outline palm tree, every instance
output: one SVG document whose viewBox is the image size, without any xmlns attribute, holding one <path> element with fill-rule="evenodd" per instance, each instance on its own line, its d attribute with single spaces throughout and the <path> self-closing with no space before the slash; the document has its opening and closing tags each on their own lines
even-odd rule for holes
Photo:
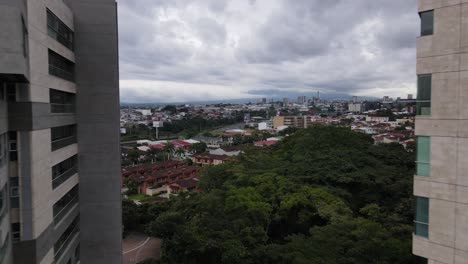
<svg viewBox="0 0 468 264">
<path fill-rule="evenodd" d="M 149 161 L 150 159 L 152 164 L 153 163 L 157 160 L 157 156 L 159 155 L 160 151 L 159 149 L 154 148 L 150 148 L 146 153 L 146 157 Z"/>
<path fill-rule="evenodd" d="M 139 163 L 140 154 L 138 150 L 136 149 L 130 149 L 127 154 L 129 160 L 132 162 L 133 166 L 134 166 Z"/>
<path fill-rule="evenodd" d="M 170 159 L 175 149 L 174 145 L 170 142 L 168 142 L 164 144 L 164 146 L 163 150 L 167 155 L 167 160 L 171 160 Z"/>
<path fill-rule="evenodd" d="M 181 157 L 185 154 L 185 150 L 181 147 L 180 147 L 176 149 L 175 152 L 176 155 L 180 157 L 178 158 L 183 158 Z"/>
</svg>

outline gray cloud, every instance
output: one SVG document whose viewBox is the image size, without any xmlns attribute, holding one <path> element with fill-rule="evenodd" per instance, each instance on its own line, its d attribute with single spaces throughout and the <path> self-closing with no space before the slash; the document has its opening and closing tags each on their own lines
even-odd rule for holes
<svg viewBox="0 0 468 264">
<path fill-rule="evenodd" d="M 418 19 L 415 0 L 293 0 L 170 0 L 119 0 L 119 13 L 122 101 L 128 102 L 147 101 L 191 101 L 195 94 L 212 99 L 222 99 L 272 96 L 271 90 L 280 96 L 290 92 L 313 92 L 318 91 L 377 96 L 387 95 L 402 96 L 406 93 L 414 93 L 415 65 L 415 39 L 418 33 Z"/>
</svg>

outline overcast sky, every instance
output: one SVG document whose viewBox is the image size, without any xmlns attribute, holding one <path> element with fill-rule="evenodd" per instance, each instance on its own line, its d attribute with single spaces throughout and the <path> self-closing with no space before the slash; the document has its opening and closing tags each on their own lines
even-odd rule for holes
<svg viewBox="0 0 468 264">
<path fill-rule="evenodd" d="M 419 21 L 415 0 L 119 0 L 120 74 L 121 102 L 175 102 L 265 97 L 269 98 L 298 93 L 342 93 L 361 96 L 405 96 L 409 93 L 415 93 L 415 41 L 418 34 Z"/>
</svg>

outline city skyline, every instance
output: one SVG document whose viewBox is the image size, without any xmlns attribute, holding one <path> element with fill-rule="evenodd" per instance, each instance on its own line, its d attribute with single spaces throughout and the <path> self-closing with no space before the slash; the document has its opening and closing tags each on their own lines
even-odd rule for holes
<svg viewBox="0 0 468 264">
<path fill-rule="evenodd" d="M 415 1 L 345 1 L 293 1 L 207 1 L 120 1 L 119 13 L 120 43 L 120 71 L 121 101 L 129 103 L 176 102 L 267 98 L 281 98 L 290 93 L 335 93 L 362 96 L 381 97 L 385 95 L 396 97 L 415 93 L 416 82 L 414 61 L 415 45 L 419 24 Z"/>
</svg>

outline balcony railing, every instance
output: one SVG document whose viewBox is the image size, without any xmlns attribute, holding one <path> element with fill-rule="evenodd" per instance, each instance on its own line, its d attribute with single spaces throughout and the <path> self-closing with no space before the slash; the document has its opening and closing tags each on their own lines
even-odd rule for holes
<svg viewBox="0 0 468 264">
<path fill-rule="evenodd" d="M 63 138 L 58 140 L 52 141 L 51 146 L 52 144 L 52 151 L 54 151 L 67 146 L 73 144 L 77 142 L 77 140 L 76 136 L 71 136 L 69 137 Z"/>
<path fill-rule="evenodd" d="M 50 105 L 51 113 L 74 113 L 76 112 L 75 107 L 75 105 L 71 104 L 63 104 L 51 103 Z"/>
<path fill-rule="evenodd" d="M 53 65 L 49 64 L 49 74 L 55 76 L 69 81 L 74 82 L 75 78 L 74 77 L 74 73 L 66 71 Z"/>
<path fill-rule="evenodd" d="M 78 169 L 77 166 L 73 166 L 73 167 L 69 169 L 60 175 L 53 177 L 52 183 L 53 189 L 54 189 L 60 185 L 72 176 L 77 173 Z"/>
<path fill-rule="evenodd" d="M 54 225 L 57 225 L 70 210 L 78 203 L 79 198 L 77 194 L 73 199 L 71 199 L 69 203 L 62 208 L 55 216 L 54 214 Z"/>
<path fill-rule="evenodd" d="M 67 248 L 72 240 L 77 236 L 78 236 L 79 230 L 79 224 L 76 224 L 73 229 L 60 246 L 60 247 L 55 249 L 55 253 L 54 258 L 56 261 L 59 260 L 59 259 Z"/>
</svg>

